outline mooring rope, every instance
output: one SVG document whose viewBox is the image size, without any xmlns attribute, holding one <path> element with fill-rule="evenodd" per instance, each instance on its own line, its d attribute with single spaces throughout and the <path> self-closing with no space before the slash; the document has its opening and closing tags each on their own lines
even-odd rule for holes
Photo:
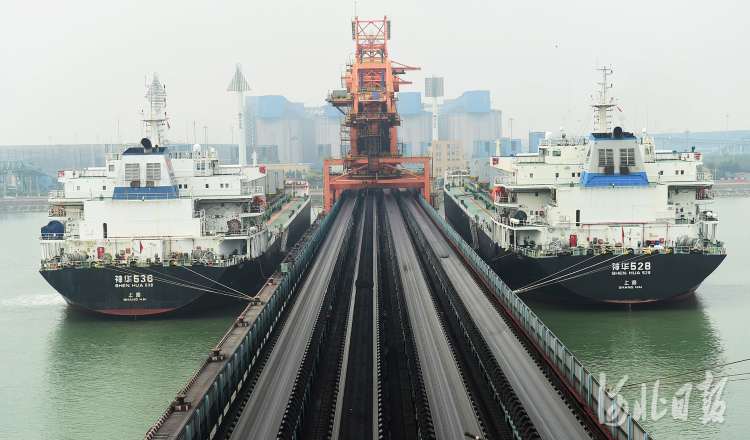
<svg viewBox="0 0 750 440">
<path fill-rule="evenodd" d="M 249 299 L 249 296 L 243 294 L 242 296 L 209 288 L 199 285 L 191 285 L 183 283 L 176 282 L 171 280 L 154 277 L 153 280 L 166 284 L 175 285 L 181 287 L 185 287 L 190 289 L 228 296 L 240 299 Z M 124 272 L 122 273 L 137 275 L 141 275 L 140 273 L 133 271 L 120 267 L 113 267 L 114 270 Z"/>
</svg>

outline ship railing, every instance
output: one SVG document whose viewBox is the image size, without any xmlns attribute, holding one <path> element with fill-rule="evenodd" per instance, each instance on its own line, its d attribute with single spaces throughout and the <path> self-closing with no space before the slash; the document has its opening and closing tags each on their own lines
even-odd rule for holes
<svg viewBox="0 0 750 440">
<path fill-rule="evenodd" d="M 675 220 L 676 220 L 676 213 L 673 211 L 666 211 L 664 212 L 657 212 L 655 213 L 655 217 L 656 221 L 667 221 L 671 222 Z"/>
<path fill-rule="evenodd" d="M 237 175 L 241 174 L 243 168 L 239 167 L 216 167 L 218 168 L 214 168 L 213 173 L 215 175 Z"/>
<path fill-rule="evenodd" d="M 198 259 L 188 258 L 174 259 L 170 258 L 166 259 L 142 259 L 130 257 L 121 259 L 107 260 L 93 259 L 81 261 L 70 261 L 64 263 L 55 259 L 44 260 L 41 264 L 41 269 L 46 271 L 55 270 L 60 270 L 66 268 L 97 268 L 143 266 L 151 265 L 162 266 L 187 266 L 200 265 L 218 267 L 230 267 L 244 261 L 245 257 L 219 254 L 215 256 L 214 259 Z"/>
<path fill-rule="evenodd" d="M 655 156 L 657 162 L 660 161 L 674 161 L 681 160 L 681 155 L 680 153 L 672 152 L 658 152 L 658 150 Z"/>
<path fill-rule="evenodd" d="M 193 169 L 193 176 L 196 177 L 209 177 L 215 174 L 213 169 L 207 167 L 204 169 Z"/>
<path fill-rule="evenodd" d="M 52 199 L 65 198 L 65 191 L 63 190 L 50 190 L 49 193 L 49 198 Z"/>
<path fill-rule="evenodd" d="M 108 177 L 108 171 L 105 169 L 88 169 L 88 168 L 79 172 L 79 177 Z"/>
<path fill-rule="evenodd" d="M 510 217 L 506 217 L 506 223 L 512 227 L 525 226 L 549 226 L 549 224 L 546 220 L 546 218 L 528 218 L 521 220 Z"/>
<path fill-rule="evenodd" d="M 536 156 L 517 156 L 512 159 L 516 163 L 544 163 L 544 156 L 538 155 Z"/>
<path fill-rule="evenodd" d="M 481 229 L 485 231 L 486 232 L 488 236 L 493 237 L 489 222 L 485 220 L 482 219 L 477 222 Z"/>
<path fill-rule="evenodd" d="M 231 230 L 222 233 L 226 236 L 250 236 L 255 235 L 264 231 L 267 227 L 265 223 L 261 223 L 260 225 L 249 228 L 231 231 Z"/>
<path fill-rule="evenodd" d="M 64 235 L 63 233 L 42 233 L 39 238 L 40 241 L 63 241 L 65 240 Z"/>
<path fill-rule="evenodd" d="M 170 151 L 170 158 L 175 159 L 196 159 L 201 157 L 200 153 L 195 154 L 191 151 Z"/>
<path fill-rule="evenodd" d="M 264 196 L 265 194 L 265 188 L 262 186 L 243 186 L 242 189 L 242 195 L 260 196 Z"/>
<path fill-rule="evenodd" d="M 497 176 L 495 177 L 494 178 L 494 182 L 495 186 L 501 185 L 505 185 L 510 184 L 510 177 L 508 176 Z"/>
<path fill-rule="evenodd" d="M 507 196 L 503 197 L 499 195 L 495 196 L 493 202 L 499 204 L 506 204 L 504 203 L 516 204 L 517 202 L 517 196 L 514 192 L 510 197 Z"/>
<path fill-rule="evenodd" d="M 714 181 L 712 172 L 702 171 L 697 173 L 697 175 L 696 180 L 701 181 Z"/>
<path fill-rule="evenodd" d="M 113 161 L 120 160 L 121 158 L 121 154 L 119 153 L 107 153 L 105 157 L 106 157 L 106 161 Z"/>
<path fill-rule="evenodd" d="M 694 224 L 695 222 L 695 216 L 682 216 L 678 218 L 675 218 L 674 224 L 678 225 L 689 224 Z"/>
<path fill-rule="evenodd" d="M 248 211 L 249 213 L 260 214 L 265 213 L 267 210 L 267 204 L 260 204 L 256 205 L 252 203 L 249 207 Z"/>
<path fill-rule="evenodd" d="M 600 245 L 601 246 L 589 246 L 585 247 L 579 246 L 571 248 L 562 248 L 539 244 L 525 246 L 521 245 L 511 246 L 507 247 L 513 251 L 532 258 L 549 258 L 568 255 L 573 256 L 610 255 L 662 254 L 689 254 L 722 255 L 726 255 L 726 247 L 713 244 L 707 247 L 680 246 L 636 247 Z"/>
</svg>

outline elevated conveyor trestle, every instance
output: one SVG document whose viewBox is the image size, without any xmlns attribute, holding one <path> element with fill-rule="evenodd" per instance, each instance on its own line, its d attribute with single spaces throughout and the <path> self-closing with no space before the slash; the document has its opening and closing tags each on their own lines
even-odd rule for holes
<svg viewBox="0 0 750 440">
<path fill-rule="evenodd" d="M 461 259 L 461 272 L 471 274 L 475 282 L 482 287 L 489 302 L 486 306 L 479 301 L 468 307 L 472 316 L 481 326 L 490 320 L 485 312 L 489 308 L 494 308 L 513 331 L 514 336 L 523 343 L 524 352 L 528 351 L 543 368 L 544 374 L 562 395 L 566 404 L 570 406 L 596 439 L 653 439 L 646 431 L 601 385 L 591 372 L 583 366 L 552 332 L 514 292 L 504 284 L 497 275 L 426 200 L 415 195 L 423 214 L 421 224 L 423 229 L 435 229 L 441 237 L 445 238 Z M 539 420 L 539 416 L 562 416 L 565 411 L 553 412 L 532 408 L 528 405 L 524 406 L 541 435 L 547 437 L 559 431 L 560 423 L 549 424 L 549 433 L 545 434 L 543 430 L 545 423 Z M 510 382 L 523 401 L 522 389 L 529 384 L 519 384 Z M 507 346 L 492 348 L 496 358 L 503 351 L 507 351 Z M 496 338 L 485 338 L 491 345 L 501 339 Z M 519 355 L 513 358 L 513 364 L 525 358 Z M 503 364 L 505 374 L 513 373 L 507 370 L 509 363 Z M 545 404 L 552 400 L 545 399 Z"/>
<path fill-rule="evenodd" d="M 644 440 L 651 438 L 516 295 L 487 267 L 470 246 L 439 216 L 425 199 L 408 191 L 368 191 L 338 199 L 327 216 L 307 233 L 307 243 L 288 257 L 284 275 L 279 271 L 255 299 L 145 438 L 173 439 L 380 438 L 409 439 L 460 438 L 463 434 L 492 439 L 581 438 Z"/>
</svg>

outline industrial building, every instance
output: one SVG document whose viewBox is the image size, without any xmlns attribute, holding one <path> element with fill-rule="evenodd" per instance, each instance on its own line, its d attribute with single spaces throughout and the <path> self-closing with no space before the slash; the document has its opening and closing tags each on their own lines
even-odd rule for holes
<svg viewBox="0 0 750 440">
<path fill-rule="evenodd" d="M 534 153 L 538 152 L 538 147 L 541 140 L 545 138 L 545 132 L 537 131 L 533 132 L 529 132 L 528 152 L 533 152 Z"/>
<path fill-rule="evenodd" d="M 456 99 L 445 99 L 443 103 L 438 105 L 438 140 L 460 140 L 463 146 L 472 146 L 471 150 L 464 150 L 465 157 L 489 157 L 494 154 L 494 140 L 502 138 L 502 111 L 491 109 L 490 92 L 485 90 L 465 92 Z M 416 156 L 425 153 L 432 140 L 431 104 L 422 103 L 422 92 L 405 92 L 399 94 L 398 110 L 402 120 L 398 135 L 404 146 L 404 150 Z M 517 148 L 521 151 L 519 142 Z"/>
<path fill-rule="evenodd" d="M 466 159 L 463 147 L 463 142 L 460 140 L 447 140 L 445 141 L 437 141 L 432 143 L 428 150 L 432 158 L 432 167 L 434 176 L 440 178 L 445 171 L 463 169 L 467 169 L 469 165 L 468 159 Z"/>
<path fill-rule="evenodd" d="M 422 95 L 420 92 L 403 92 L 399 93 L 398 108 L 398 112 L 401 118 L 401 125 L 398 129 L 398 136 L 403 145 L 405 155 L 414 156 L 422 156 L 426 154 L 432 138 L 431 114 L 423 108 Z"/>
<path fill-rule="evenodd" d="M 653 134 L 655 146 L 658 149 L 680 151 L 689 151 L 694 147 L 699 151 L 705 154 L 727 154 L 731 155 L 735 154 L 750 153 L 750 131 L 746 130 L 730 130 L 702 132 L 691 132 L 687 130 L 682 132 L 658 134 Z"/>
<path fill-rule="evenodd" d="M 324 157 L 341 157 L 341 113 L 329 104 L 313 107 L 291 101 L 284 96 L 274 95 L 245 97 L 245 134 L 249 157 L 255 147 L 275 147 L 278 152 L 278 161 L 286 163 L 309 163 L 318 168 Z M 438 108 L 439 140 L 460 140 L 464 146 L 474 145 L 474 141 L 484 141 L 494 146 L 494 140 L 502 137 L 502 111 L 490 109 L 490 91 L 468 91 L 454 99 L 446 99 Z M 397 108 L 401 121 L 397 134 L 403 156 L 411 157 L 424 156 L 427 152 L 429 144 L 433 141 L 432 130 L 431 104 L 423 103 L 421 92 L 403 92 L 398 94 Z M 475 155 L 474 150 L 464 150 L 465 158 Z M 520 153 L 520 141 L 517 148 Z"/>
<path fill-rule="evenodd" d="M 439 115 L 438 120 L 439 138 L 461 140 L 464 145 L 473 145 L 475 141 L 489 142 L 493 146 L 495 140 L 502 138 L 502 111 L 490 109 L 490 91 L 466 91 L 456 99 L 446 100 L 438 110 Z"/>
<path fill-rule="evenodd" d="M 249 158 L 255 148 L 275 150 L 278 161 L 285 163 L 322 163 L 323 155 L 340 157 L 340 129 L 341 113 L 328 104 L 318 107 L 307 107 L 301 103 L 295 103 L 282 96 L 276 95 L 245 97 L 245 134 Z"/>
</svg>

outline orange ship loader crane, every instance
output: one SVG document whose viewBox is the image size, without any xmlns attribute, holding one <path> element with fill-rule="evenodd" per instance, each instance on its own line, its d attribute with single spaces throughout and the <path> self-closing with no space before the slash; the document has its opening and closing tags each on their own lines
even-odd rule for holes
<svg viewBox="0 0 750 440">
<path fill-rule="evenodd" d="M 421 70 L 391 61 L 388 56 L 388 43 L 391 27 L 390 21 L 385 15 L 383 20 L 361 21 L 356 16 L 352 23 L 352 38 L 355 42 L 354 59 L 347 62 L 346 72 L 342 78 L 342 86 L 346 90 L 335 90 L 328 95 L 327 100 L 344 115 L 342 122 L 342 158 L 324 160 L 324 207 L 326 214 L 344 190 L 399 188 L 416 188 L 430 203 L 430 157 L 405 157 L 397 137 L 397 128 L 400 124 L 396 103 L 400 85 L 412 83 L 399 79 L 408 70 Z"/>
</svg>

